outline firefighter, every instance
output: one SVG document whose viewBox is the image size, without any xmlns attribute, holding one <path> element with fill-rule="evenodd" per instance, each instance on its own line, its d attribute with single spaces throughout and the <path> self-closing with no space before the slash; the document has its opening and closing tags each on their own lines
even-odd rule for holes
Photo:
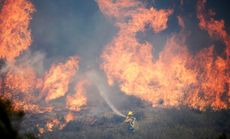
<svg viewBox="0 0 230 139">
<path fill-rule="evenodd" d="M 133 112 L 131 111 L 129 111 L 126 117 L 125 122 L 126 123 L 128 123 L 128 129 L 129 131 L 134 132 L 135 128 L 135 123 L 136 119 L 133 115 Z"/>
</svg>

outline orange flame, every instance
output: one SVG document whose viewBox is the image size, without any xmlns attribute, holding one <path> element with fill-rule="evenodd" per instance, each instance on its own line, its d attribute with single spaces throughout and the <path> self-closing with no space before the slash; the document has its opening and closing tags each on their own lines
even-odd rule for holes
<svg viewBox="0 0 230 139">
<path fill-rule="evenodd" d="M 66 104 L 67 108 L 73 111 L 79 111 L 82 107 L 86 106 L 87 102 L 87 99 L 85 95 L 85 87 L 87 84 L 87 80 L 83 80 L 79 81 L 76 85 L 75 90 L 76 91 L 74 95 L 68 95 L 66 98 Z"/>
<path fill-rule="evenodd" d="M 75 115 L 74 117 L 73 113 L 69 112 L 65 117 L 65 119 L 66 123 L 67 123 L 74 120 L 75 119 Z"/>
<path fill-rule="evenodd" d="M 192 106 L 192 107 L 197 108 L 202 110 L 208 107 L 212 107 L 214 109 L 220 109 L 229 108 L 230 97 L 229 86 L 229 79 L 230 73 L 226 70 L 230 68 L 227 64 L 226 60 L 219 56 L 215 56 L 214 53 L 214 48 L 210 47 L 199 52 L 194 59 L 191 64 L 191 65 L 198 76 L 196 77 L 198 81 L 195 83 L 193 88 L 190 88 L 190 93 L 188 94 L 187 103 Z"/>
<path fill-rule="evenodd" d="M 141 43 L 137 41 L 136 34 L 137 32 L 144 31 L 146 25 L 150 25 L 156 33 L 164 30 L 167 26 L 168 17 L 172 12 L 172 10 L 155 10 L 154 8 L 146 9 L 139 2 L 122 0 L 114 2 L 111 0 L 99 0 L 98 3 L 102 12 L 106 15 L 114 17 L 116 22 L 115 25 L 118 27 L 119 31 L 116 36 L 103 52 L 102 57 L 104 61 L 102 68 L 105 72 L 107 76 L 109 85 L 111 85 L 115 82 L 118 83 L 122 91 L 127 94 L 136 96 L 151 103 L 154 106 L 159 106 L 160 103 L 163 107 L 179 106 L 184 104 L 197 109 L 203 110 L 208 107 L 212 107 L 214 109 L 220 109 L 229 108 L 230 104 L 229 97 L 229 67 L 226 63 L 226 60 L 219 56 L 214 56 L 212 48 L 204 50 L 194 56 L 189 53 L 185 44 L 185 38 L 179 36 L 180 41 L 175 35 L 168 39 L 164 48 L 159 55 L 159 59 L 153 59 L 152 52 L 152 45 L 147 42 Z M 226 93 L 228 100 L 222 99 Z M 215 32 L 219 33 L 218 27 Z M 124 11 L 124 14 L 119 13 Z"/>
<path fill-rule="evenodd" d="M 9 66 L 6 72 L 0 74 L 5 74 L 1 81 L 1 88 L 5 89 L 2 91 L 7 99 L 15 99 L 14 96 L 26 98 L 26 100 L 31 98 L 31 95 L 28 95 L 29 92 L 33 91 L 36 85 L 36 74 L 32 67 L 22 65 L 18 66 L 14 66 L 15 62 L 13 61 L 16 57 L 20 55 L 21 52 L 25 50 L 30 46 L 31 42 L 31 33 L 29 29 L 29 25 L 31 18 L 32 13 L 35 11 L 33 4 L 27 0 L 5 0 L 1 9 L 0 16 L 0 59 L 4 59 L 7 60 Z M 20 102 L 17 98 L 14 102 L 14 109 L 20 109 L 33 111 L 34 109 L 38 110 L 38 106 L 33 104 L 29 104 L 24 100 L 20 100 Z M 14 92 L 14 95 L 9 93 Z"/>
<path fill-rule="evenodd" d="M 28 30 L 30 19 L 31 21 L 31 15 L 35 10 L 32 4 L 32 3 L 27 0 L 6 0 L 1 10 L 0 15 L 0 58 L 7 59 L 5 60 L 12 61 L 15 57 L 19 56 L 22 51 L 27 49 L 31 43 L 31 34 L 29 28 Z"/>
<path fill-rule="evenodd" d="M 197 5 L 197 17 L 199 20 L 199 27 L 202 29 L 207 30 L 209 35 L 212 36 L 216 36 L 223 40 L 227 48 L 226 49 L 226 54 L 229 59 L 230 56 L 230 37 L 227 33 L 225 29 L 225 27 L 224 20 L 215 20 L 212 16 L 216 14 L 205 15 L 205 5 L 207 0 L 198 0 Z"/>
<path fill-rule="evenodd" d="M 13 99 L 13 107 L 16 111 L 23 110 L 27 112 L 36 113 L 51 112 L 56 106 L 52 106 L 48 103 L 42 106 L 39 104 L 40 96 L 45 97 L 45 100 L 48 101 L 56 99 L 65 95 L 68 91 L 68 87 L 78 68 L 79 59 L 76 57 L 72 57 L 68 59 L 65 63 L 61 63 L 52 65 L 49 71 L 45 75 L 43 79 L 38 77 L 36 71 L 29 63 L 21 64 L 19 59 L 14 60 L 25 50 L 29 47 L 32 41 L 31 38 L 31 33 L 29 29 L 29 24 L 31 19 L 31 15 L 35 10 L 33 5 L 30 1 L 26 0 L 5 0 L 2 8 L 0 14 L 0 59 L 6 60 L 7 66 L 1 72 L 0 86 L 1 92 L 0 97 L 7 99 Z M 80 81 L 76 86 L 76 92 L 73 96 L 69 95 L 66 99 L 67 101 L 66 106 L 72 110 L 79 111 L 81 108 L 86 105 L 87 100 L 84 94 L 84 87 L 87 81 Z M 74 115 L 72 113 L 68 113 L 65 118 L 64 122 L 56 118 L 54 119 L 48 119 L 45 126 L 41 127 L 40 128 L 39 124 L 36 125 L 40 133 L 43 134 L 48 131 L 52 131 L 55 129 L 61 129 L 69 122 L 74 119 Z M 0 70 L 2 70 L 2 65 L 0 65 Z M 41 92 L 41 94 L 36 94 L 36 92 Z"/>
<path fill-rule="evenodd" d="M 54 65 L 50 68 L 49 72 L 47 72 L 44 78 L 44 80 L 42 90 L 43 95 L 45 95 L 45 100 L 48 101 L 64 96 L 68 90 L 68 86 L 71 80 L 71 79 L 75 74 L 78 68 L 78 62 L 79 62 L 78 58 L 75 57 L 71 57 L 66 63 L 62 64 L 62 63 L 55 65 Z"/>
<path fill-rule="evenodd" d="M 22 66 L 24 67 L 11 68 L 7 73 L 5 83 L 6 81 L 6 87 L 17 92 L 29 93 L 30 92 L 35 88 L 36 84 L 36 74 L 33 69 L 34 68 L 28 67 L 26 67 Z"/>
<path fill-rule="evenodd" d="M 51 120 L 46 123 L 46 127 L 49 132 L 53 131 L 54 129 L 55 128 L 60 127 L 61 122 L 57 119 L 53 119 Z"/>
</svg>

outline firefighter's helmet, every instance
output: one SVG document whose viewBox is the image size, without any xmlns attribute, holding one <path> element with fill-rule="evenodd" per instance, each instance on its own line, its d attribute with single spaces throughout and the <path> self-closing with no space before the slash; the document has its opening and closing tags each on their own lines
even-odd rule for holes
<svg viewBox="0 0 230 139">
<path fill-rule="evenodd" d="M 133 114 L 132 110 L 131 112 L 130 110 L 127 115 L 130 116 L 134 115 Z"/>
</svg>

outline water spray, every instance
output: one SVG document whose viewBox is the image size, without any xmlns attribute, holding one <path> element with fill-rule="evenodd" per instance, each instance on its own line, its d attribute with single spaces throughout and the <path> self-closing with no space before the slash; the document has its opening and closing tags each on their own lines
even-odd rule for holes
<svg viewBox="0 0 230 139">
<path fill-rule="evenodd" d="M 103 99 L 104 99 L 107 104 L 112 110 L 114 113 L 122 117 L 127 117 L 119 111 L 111 102 L 107 96 L 107 95 L 106 91 L 107 93 L 109 89 L 108 88 L 106 85 L 106 84 L 99 76 L 96 72 L 97 71 L 90 71 L 86 73 L 86 75 L 95 85 L 98 89 L 99 93 Z"/>
</svg>

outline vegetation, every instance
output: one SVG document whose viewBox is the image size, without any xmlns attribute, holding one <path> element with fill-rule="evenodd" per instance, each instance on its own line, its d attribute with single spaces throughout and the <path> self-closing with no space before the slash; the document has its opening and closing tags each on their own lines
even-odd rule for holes
<svg viewBox="0 0 230 139">
<path fill-rule="evenodd" d="M 108 118 L 105 117 L 97 118 L 97 121 L 91 125 L 87 125 L 80 120 L 70 122 L 63 130 L 59 130 L 45 134 L 41 138 L 47 139 L 51 138 L 62 139 L 72 139 L 76 138 L 87 139 L 142 139 L 203 139 L 226 139 L 230 138 L 230 118 L 230 110 L 216 112 L 210 111 L 202 112 L 186 109 L 172 109 L 168 110 L 162 109 L 155 109 L 155 110 L 148 112 L 144 110 L 145 113 L 138 112 L 136 114 L 138 118 L 139 129 L 132 133 L 128 132 L 127 125 L 123 123 L 123 119 L 116 116 Z"/>
</svg>

